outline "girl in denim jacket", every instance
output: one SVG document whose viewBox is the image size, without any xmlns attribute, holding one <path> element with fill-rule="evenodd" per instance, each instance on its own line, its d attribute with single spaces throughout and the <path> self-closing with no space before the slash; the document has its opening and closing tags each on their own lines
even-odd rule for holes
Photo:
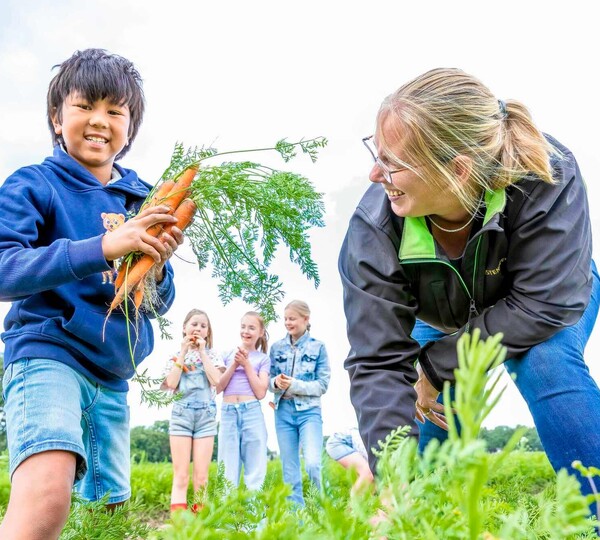
<svg viewBox="0 0 600 540">
<path fill-rule="evenodd" d="M 327 390 L 330 377 L 330 370 L 327 352 L 324 344 L 310 336 L 309 330 L 310 309 L 304 301 L 295 300 L 286 306 L 284 314 L 286 329 L 288 333 L 285 338 L 275 343 L 270 350 L 271 366 L 270 390 L 274 393 L 275 422 L 283 469 L 284 481 L 292 486 L 293 491 L 290 499 L 300 506 L 304 505 L 299 449 L 302 446 L 307 474 L 317 488 L 321 489 L 321 456 L 323 441 L 321 407 L 321 397 Z"/>
<path fill-rule="evenodd" d="M 193 455 L 193 487 L 195 492 L 206 485 L 208 478 L 208 471 L 213 451 L 214 437 L 217 433 L 215 394 L 214 386 L 218 384 L 225 367 L 220 357 L 212 352 L 213 335 L 210 321 L 206 313 L 194 308 L 186 315 L 183 325 L 183 338 L 180 351 L 169 363 L 161 389 L 181 393 L 181 398 L 177 400 L 173 406 L 169 429 L 171 450 L 174 473 L 171 496 L 171 511 L 187 508 L 187 493 L 189 481 L 190 456 Z M 198 506 L 194 503 L 192 510 L 197 512 Z"/>
</svg>

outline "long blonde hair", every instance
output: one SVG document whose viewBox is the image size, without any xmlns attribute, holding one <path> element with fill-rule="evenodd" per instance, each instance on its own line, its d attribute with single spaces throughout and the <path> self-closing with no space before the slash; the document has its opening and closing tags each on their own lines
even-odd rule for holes
<svg viewBox="0 0 600 540">
<path fill-rule="evenodd" d="M 482 192 L 507 187 L 532 172 L 546 183 L 554 183 L 550 161 L 551 155 L 560 153 L 550 145 L 535 125 L 527 108 L 516 100 L 499 101 L 483 83 L 459 69 L 439 68 L 430 71 L 405 84 L 384 100 L 378 113 L 376 137 L 381 147 L 381 155 L 394 165 L 409 167 L 426 182 L 441 188 L 448 186 L 468 211 L 475 211 Z M 392 121 L 402 142 L 404 162 L 391 152 L 382 132 L 382 125 L 389 117 Z M 469 180 L 465 185 L 453 173 L 450 162 L 460 155 L 472 158 L 472 168 Z"/>
</svg>

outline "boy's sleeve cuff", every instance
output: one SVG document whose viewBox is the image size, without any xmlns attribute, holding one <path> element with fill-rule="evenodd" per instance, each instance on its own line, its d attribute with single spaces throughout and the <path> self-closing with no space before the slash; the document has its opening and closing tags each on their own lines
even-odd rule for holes
<svg viewBox="0 0 600 540">
<path fill-rule="evenodd" d="M 77 279 L 83 279 L 93 274 L 111 269 L 112 267 L 105 258 L 102 249 L 102 235 L 87 239 L 76 241 L 70 241 L 68 245 L 67 252 L 68 261 L 72 272 Z"/>
</svg>

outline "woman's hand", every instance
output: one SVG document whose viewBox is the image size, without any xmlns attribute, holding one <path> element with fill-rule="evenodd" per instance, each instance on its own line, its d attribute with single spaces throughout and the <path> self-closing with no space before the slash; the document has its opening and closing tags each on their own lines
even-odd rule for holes
<svg viewBox="0 0 600 540">
<path fill-rule="evenodd" d="M 283 390 L 287 390 L 291 385 L 293 381 L 293 378 L 286 375 L 282 373 L 282 374 L 277 375 L 275 379 L 275 383 L 276 387 Z"/>
<path fill-rule="evenodd" d="M 416 412 L 416 416 L 419 421 L 424 423 L 426 419 L 443 429 L 448 431 L 448 427 L 444 413 L 444 406 L 436 401 L 440 393 L 433 386 L 426 377 L 420 365 L 417 363 L 417 368 L 418 380 L 414 387 L 417 393 Z"/>
</svg>

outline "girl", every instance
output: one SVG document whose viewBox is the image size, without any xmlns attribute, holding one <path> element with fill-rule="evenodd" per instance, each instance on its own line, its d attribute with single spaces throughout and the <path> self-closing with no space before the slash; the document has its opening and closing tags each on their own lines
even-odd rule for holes
<svg viewBox="0 0 600 540">
<path fill-rule="evenodd" d="M 244 479 L 246 487 L 251 490 L 259 489 L 262 485 L 266 474 L 267 460 L 267 431 L 261 407 L 260 400 L 265 397 L 269 381 L 269 359 L 266 353 L 268 341 L 263 318 L 256 312 L 250 311 L 243 316 L 240 329 L 241 345 L 225 358 L 226 369 L 217 387 L 217 391 L 224 393 L 219 434 L 218 459 L 225 465 L 225 477 L 236 486 L 239 484 L 242 464 L 244 468 Z"/>
<path fill-rule="evenodd" d="M 304 301 L 294 300 L 285 309 L 284 313 L 287 336 L 274 344 L 270 352 L 271 364 L 270 390 L 274 392 L 275 423 L 282 462 L 284 480 L 292 486 L 293 492 L 290 498 L 300 506 L 304 506 L 299 450 L 302 445 L 307 473 L 317 488 L 321 488 L 321 456 L 323 440 L 320 396 L 326 392 L 330 377 L 330 370 L 327 353 L 324 344 L 311 337 L 309 333 L 310 309 Z"/>
<path fill-rule="evenodd" d="M 213 343 L 212 328 L 207 313 L 194 308 L 186 315 L 183 325 L 183 338 L 180 351 L 169 363 L 161 389 L 176 391 L 182 396 L 173 406 L 169 432 L 174 473 L 171 497 L 171 511 L 187 508 L 187 492 L 189 481 L 190 456 L 193 455 L 193 487 L 195 492 L 207 485 L 208 471 L 213 451 L 214 437 L 217 433 L 215 395 L 213 387 L 218 384 L 225 368 L 221 359 L 211 351 Z M 195 503 L 191 508 L 195 512 L 199 509 Z"/>
</svg>

